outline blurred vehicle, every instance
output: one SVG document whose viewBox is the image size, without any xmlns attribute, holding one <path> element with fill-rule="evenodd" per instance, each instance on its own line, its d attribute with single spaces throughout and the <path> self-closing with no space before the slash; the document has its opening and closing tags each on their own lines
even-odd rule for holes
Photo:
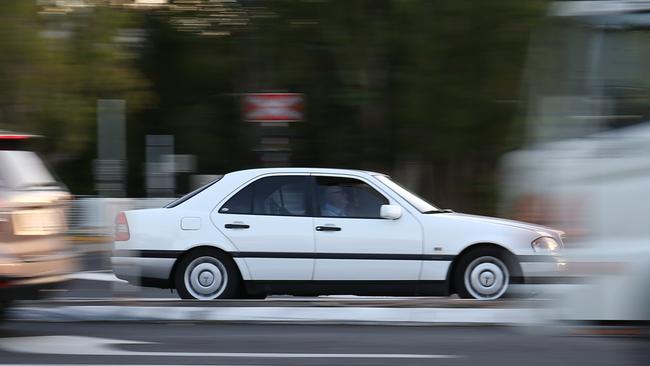
<svg viewBox="0 0 650 366">
<path fill-rule="evenodd" d="M 0 312 L 4 311 L 12 300 L 37 298 L 40 290 L 58 285 L 67 278 L 64 276 L 74 268 L 74 258 L 70 253 L 63 237 L 66 227 L 66 218 L 65 213 L 70 197 L 65 187 L 54 178 L 37 155 L 33 152 L 26 149 L 26 141 L 36 136 L 0 131 Z"/>
<path fill-rule="evenodd" d="M 504 174 L 502 214 L 521 220 L 558 227 L 568 233 L 565 242 L 568 261 L 564 275 L 584 284 L 564 293 L 563 316 L 570 320 L 603 321 L 650 320 L 650 228 L 647 211 L 650 206 L 650 54 L 650 3 L 610 1 L 592 2 L 569 1 L 551 4 L 549 21 L 532 36 L 527 73 L 528 102 L 526 112 L 528 138 L 526 148 L 505 155 L 502 166 Z"/>
<path fill-rule="evenodd" d="M 161 208 L 121 212 L 116 218 L 115 251 L 112 258 L 113 270 L 118 277 L 135 284 L 176 289 L 180 297 L 205 300 L 234 297 L 243 294 L 254 296 L 273 294 L 315 295 L 330 294 L 387 295 L 436 295 L 458 293 L 461 297 L 488 300 L 500 298 L 511 284 L 532 279 L 543 280 L 543 276 L 555 272 L 562 259 L 558 254 L 562 246 L 561 231 L 513 221 L 461 214 L 439 209 L 398 185 L 384 174 L 353 170 L 302 168 L 269 168 L 233 172 Z"/>
</svg>

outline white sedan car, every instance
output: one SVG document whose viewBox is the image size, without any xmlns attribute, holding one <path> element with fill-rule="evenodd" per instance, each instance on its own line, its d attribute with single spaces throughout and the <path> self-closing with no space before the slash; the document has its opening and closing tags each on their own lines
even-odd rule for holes
<svg viewBox="0 0 650 366">
<path fill-rule="evenodd" d="M 117 277 L 138 285 L 176 289 L 181 298 L 205 300 L 277 294 L 310 295 L 341 294 L 372 295 L 445 295 L 456 293 L 461 297 L 489 300 L 501 297 L 513 283 L 540 282 L 561 265 L 562 232 L 520 222 L 461 214 L 439 209 L 408 191 L 383 174 L 354 170 L 303 168 L 270 168 L 232 172 L 161 208 L 121 212 L 116 219 L 115 248 L 112 259 L 113 269 Z"/>
</svg>

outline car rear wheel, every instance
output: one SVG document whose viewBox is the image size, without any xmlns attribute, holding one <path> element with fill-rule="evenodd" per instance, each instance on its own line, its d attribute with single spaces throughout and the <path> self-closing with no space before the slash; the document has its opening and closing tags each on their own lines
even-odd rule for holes
<svg viewBox="0 0 650 366">
<path fill-rule="evenodd" d="M 182 258 L 176 271 L 174 280 L 176 289 L 180 297 L 184 299 L 191 299 L 208 300 L 229 298 L 233 298 L 236 294 L 239 288 L 240 278 L 239 273 L 234 262 L 226 255 L 220 252 L 207 249 L 199 249 Z"/>
<path fill-rule="evenodd" d="M 506 292 L 510 284 L 511 278 L 511 274 L 504 256 L 497 250 L 483 248 L 468 253 L 459 260 L 454 277 L 454 284 L 460 298 L 471 298 L 481 300 L 493 300 L 502 297 Z"/>
</svg>

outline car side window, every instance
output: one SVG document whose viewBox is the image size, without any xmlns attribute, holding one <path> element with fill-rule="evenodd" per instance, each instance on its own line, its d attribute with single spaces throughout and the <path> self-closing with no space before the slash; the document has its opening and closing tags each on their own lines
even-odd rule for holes
<svg viewBox="0 0 650 366">
<path fill-rule="evenodd" d="M 339 217 L 362 218 L 380 218 L 380 206 L 389 203 L 387 198 L 366 183 L 358 179 L 338 177 L 316 177 L 316 190 L 317 209 L 321 217 Z"/>
<path fill-rule="evenodd" d="M 272 176 L 257 180 L 241 190 L 227 201 L 219 210 L 220 213 L 237 214 L 268 215 L 289 216 L 307 216 L 307 177 L 303 176 Z"/>
<path fill-rule="evenodd" d="M 252 203 L 252 199 L 253 187 L 255 183 L 251 183 L 232 197 L 221 207 L 219 211 L 220 213 L 239 214 L 253 214 Z"/>
</svg>

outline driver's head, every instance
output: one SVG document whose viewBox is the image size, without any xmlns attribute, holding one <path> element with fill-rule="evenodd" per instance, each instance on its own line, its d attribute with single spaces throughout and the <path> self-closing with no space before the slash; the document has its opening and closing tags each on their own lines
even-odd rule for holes
<svg viewBox="0 0 650 366">
<path fill-rule="evenodd" d="M 334 206 L 339 208 L 343 208 L 347 205 L 348 201 L 346 194 L 342 187 L 336 186 L 328 186 L 325 190 L 325 198 L 326 202 Z"/>
</svg>

